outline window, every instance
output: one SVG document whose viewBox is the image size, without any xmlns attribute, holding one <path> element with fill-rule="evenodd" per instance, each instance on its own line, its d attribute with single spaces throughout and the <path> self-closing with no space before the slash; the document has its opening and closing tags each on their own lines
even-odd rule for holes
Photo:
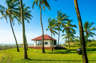
<svg viewBox="0 0 96 63">
<path fill-rule="evenodd" d="M 48 45 L 48 42 L 45 42 L 45 45 Z"/>
</svg>

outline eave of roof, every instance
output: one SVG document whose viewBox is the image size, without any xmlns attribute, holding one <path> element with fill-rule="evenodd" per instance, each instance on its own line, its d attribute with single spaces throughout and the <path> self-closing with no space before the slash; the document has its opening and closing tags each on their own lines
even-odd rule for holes
<svg viewBox="0 0 96 63">
<path fill-rule="evenodd" d="M 48 35 L 44 35 L 44 40 L 57 40 Z M 38 37 L 31 39 L 34 40 L 42 40 L 42 36 L 38 36 Z"/>
</svg>

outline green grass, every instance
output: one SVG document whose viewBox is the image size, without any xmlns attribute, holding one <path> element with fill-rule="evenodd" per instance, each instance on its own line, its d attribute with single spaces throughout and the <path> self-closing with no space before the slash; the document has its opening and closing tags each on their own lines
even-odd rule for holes
<svg viewBox="0 0 96 63">
<path fill-rule="evenodd" d="M 14 48 L 15 49 L 1 50 L 0 51 L 0 63 L 82 63 L 82 56 L 77 54 L 76 51 L 61 50 L 55 50 L 53 53 L 49 50 L 45 51 L 47 52 L 43 54 L 42 52 L 41 54 L 41 50 L 31 49 L 28 50 L 28 55 L 29 59 L 25 60 L 23 58 L 23 49 L 21 48 L 19 53 L 15 51 L 17 50 Z M 96 51 L 88 51 L 88 55 L 89 61 L 91 63 L 96 63 Z"/>
</svg>

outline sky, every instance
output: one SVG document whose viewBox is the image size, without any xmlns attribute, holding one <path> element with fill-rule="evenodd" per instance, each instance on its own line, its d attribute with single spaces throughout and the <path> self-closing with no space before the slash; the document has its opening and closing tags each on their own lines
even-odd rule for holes
<svg viewBox="0 0 96 63">
<path fill-rule="evenodd" d="M 78 22 L 74 6 L 74 0 L 58 0 L 56 1 L 52 0 L 48 0 L 49 5 L 50 3 L 51 8 L 49 11 L 47 8 L 43 11 L 42 15 L 43 13 L 42 19 L 43 17 L 43 23 L 45 35 L 46 34 L 50 35 L 50 32 L 48 31 L 46 31 L 46 29 L 48 25 L 48 19 L 49 17 L 54 18 L 56 18 L 57 12 L 59 10 L 64 13 L 68 16 L 69 16 L 69 20 L 70 19 L 74 22 L 72 23 L 77 25 L 77 30 L 76 28 L 77 35 L 79 34 L 78 23 Z M 27 5 L 25 6 L 29 6 L 31 9 L 29 10 L 33 11 L 31 13 L 33 17 L 32 18 L 30 21 L 30 23 L 25 22 L 26 24 L 25 23 L 26 30 L 26 34 L 27 40 L 29 44 L 33 44 L 33 41 L 31 39 L 36 37 L 40 35 L 41 35 L 40 19 L 40 10 L 36 5 L 34 9 L 32 9 L 32 4 L 33 0 L 23 0 L 23 3 Z M 79 7 L 82 20 L 83 24 L 84 24 L 85 21 L 94 22 L 96 24 L 96 0 L 78 0 L 78 3 Z M 15 44 L 15 43 L 12 32 L 10 27 L 9 20 L 7 22 L 3 19 L 0 19 L 0 44 Z M 22 40 L 22 28 L 20 23 L 19 25 L 15 19 L 14 27 L 15 33 L 19 44 L 20 42 L 20 44 L 23 43 Z M 6 8 L 6 4 L 5 0 L 0 0 L 0 5 L 4 5 Z M 60 39 L 60 43 L 64 43 L 64 40 Z M 57 36 L 53 37 L 56 38 L 57 38 Z M 95 36 L 94 38 L 96 38 Z"/>
</svg>

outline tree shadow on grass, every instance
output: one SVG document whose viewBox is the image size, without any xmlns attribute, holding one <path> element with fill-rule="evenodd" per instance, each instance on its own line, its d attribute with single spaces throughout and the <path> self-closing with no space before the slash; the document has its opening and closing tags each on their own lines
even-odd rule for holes
<svg viewBox="0 0 96 63">
<path fill-rule="evenodd" d="M 65 54 L 74 53 L 78 53 L 75 51 L 69 50 L 65 49 L 67 50 L 62 51 L 64 50 L 60 51 L 59 51 L 47 52 L 49 54 Z"/>
<path fill-rule="evenodd" d="M 44 59 L 28 59 L 26 60 L 33 61 L 60 61 L 71 62 L 81 62 L 81 60 L 56 60 Z"/>
<path fill-rule="evenodd" d="M 32 59 L 31 58 L 27 59 L 28 61 L 26 62 L 38 62 L 36 61 L 40 62 L 44 62 L 42 61 L 47 62 L 69 62 L 67 63 L 71 62 L 74 63 L 72 62 L 76 63 L 79 62 L 77 63 L 81 62 L 80 63 L 83 61 L 81 60 L 58 60 L 46 59 Z M 91 62 L 96 62 L 96 60 L 88 60 Z"/>
</svg>

